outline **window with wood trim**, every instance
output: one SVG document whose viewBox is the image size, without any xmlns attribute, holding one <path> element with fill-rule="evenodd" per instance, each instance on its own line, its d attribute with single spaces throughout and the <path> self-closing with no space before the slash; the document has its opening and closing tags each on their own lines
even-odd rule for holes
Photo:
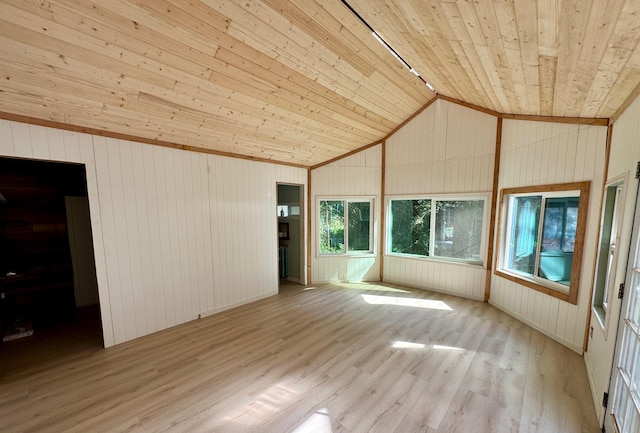
<svg viewBox="0 0 640 433">
<path fill-rule="evenodd" d="M 373 234 L 372 225 L 373 199 L 322 199 L 318 201 L 319 219 L 319 254 L 324 255 L 373 253 L 372 235 Z"/>
<path fill-rule="evenodd" d="M 582 258 L 582 251 L 587 213 L 590 181 L 575 183 L 505 189 L 501 190 L 500 245 L 496 274 L 526 286 L 574 304 L 576 303 L 579 283 Z"/>
<path fill-rule="evenodd" d="M 427 197 L 393 198 L 388 201 L 388 238 L 387 253 L 432 258 L 474 264 L 483 264 L 484 228 L 486 195 L 466 195 L 451 197 Z"/>
</svg>

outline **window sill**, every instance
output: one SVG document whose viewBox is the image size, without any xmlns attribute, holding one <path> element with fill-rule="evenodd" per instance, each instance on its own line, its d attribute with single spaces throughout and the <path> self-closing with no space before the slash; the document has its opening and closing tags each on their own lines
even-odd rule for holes
<svg viewBox="0 0 640 433">
<path fill-rule="evenodd" d="M 572 298 L 569 294 L 573 293 L 570 291 L 566 293 L 548 286 L 543 285 L 534 280 L 528 279 L 518 275 L 506 272 L 502 270 L 496 269 L 493 274 L 540 292 L 556 298 L 574 305 L 577 305 L 577 289 L 572 292 L 576 295 Z M 568 286 L 566 290 L 570 290 Z"/>
<path fill-rule="evenodd" d="M 378 256 L 374 253 L 368 253 L 364 252 L 362 253 L 346 253 L 324 254 L 319 254 L 317 257 L 321 259 L 326 258 L 374 258 Z"/>
<path fill-rule="evenodd" d="M 595 317 L 603 332 L 605 332 L 605 328 L 606 312 L 602 307 L 598 306 L 594 306 L 593 309 L 593 314 Z"/>
<path fill-rule="evenodd" d="M 480 268 L 484 269 L 484 262 L 474 262 L 461 260 L 449 259 L 442 257 L 424 256 L 407 254 L 397 253 L 386 253 L 385 256 L 388 257 L 422 261 L 455 265 L 458 265 L 476 268 Z"/>
</svg>

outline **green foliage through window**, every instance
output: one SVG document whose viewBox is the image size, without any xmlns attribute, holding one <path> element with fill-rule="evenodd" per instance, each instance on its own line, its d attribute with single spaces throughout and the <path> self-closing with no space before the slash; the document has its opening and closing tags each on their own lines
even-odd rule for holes
<svg viewBox="0 0 640 433">
<path fill-rule="evenodd" d="M 432 198 L 421 198 L 419 199 L 395 199 L 390 201 L 389 209 L 390 215 L 390 224 L 389 228 L 390 240 L 389 244 L 391 253 L 448 258 L 476 263 L 482 261 L 481 254 L 484 208 L 484 199 L 456 200 L 440 200 Z"/>
<path fill-rule="evenodd" d="M 342 254 L 346 252 L 371 252 L 371 201 L 327 200 L 320 200 L 319 204 L 320 254 Z"/>
</svg>

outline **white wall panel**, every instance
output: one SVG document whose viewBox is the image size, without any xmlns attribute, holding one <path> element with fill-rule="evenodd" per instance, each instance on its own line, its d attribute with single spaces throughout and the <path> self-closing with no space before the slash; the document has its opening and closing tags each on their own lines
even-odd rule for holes
<svg viewBox="0 0 640 433">
<path fill-rule="evenodd" d="M 260 298 L 278 293 L 276 192 L 277 181 L 300 184 L 306 188 L 307 170 L 239 159 L 196 153 L 0 120 L 0 155 L 80 163 L 85 163 L 105 347 L 110 346 Z"/>
<path fill-rule="evenodd" d="M 640 116 L 640 98 L 637 98 L 614 124 L 612 136 L 607 181 L 623 181 L 623 203 L 624 207 L 622 223 L 618 245 L 618 259 L 615 270 L 614 290 L 624 281 L 630 241 L 638 181 L 634 178 L 637 161 L 640 161 L 640 124 L 638 120 Z M 610 373 L 613 362 L 620 307 L 621 301 L 614 295 L 610 302 L 604 327 L 601 326 L 595 314 L 592 314 L 590 326 L 594 331 L 589 340 L 588 350 L 585 354 L 585 362 L 592 390 L 592 394 L 599 419 L 603 420 L 605 411 L 599 403 L 604 392 L 608 392 Z"/>
<path fill-rule="evenodd" d="M 459 193 L 491 193 L 493 183 L 497 119 L 489 115 L 444 101 L 438 100 L 408 123 L 387 140 L 385 194 L 389 196 Z M 390 256 L 385 256 L 383 280 L 475 299 L 483 299 L 484 295 L 486 271 L 484 267 L 453 264 L 433 260 Z"/>
<path fill-rule="evenodd" d="M 377 145 L 370 148 L 312 171 L 312 201 L 311 206 L 314 236 L 311 242 L 312 246 L 312 283 L 336 281 L 378 281 L 380 277 L 380 265 L 378 229 L 380 225 L 381 201 L 381 185 L 382 145 Z M 317 248 L 317 225 L 316 208 L 318 197 L 327 197 L 332 196 L 351 198 L 361 196 L 374 197 L 374 213 L 373 217 L 374 231 L 374 255 L 360 256 L 329 256 L 320 257 Z"/>
<path fill-rule="evenodd" d="M 503 124 L 502 147 L 499 188 L 530 186 L 591 180 L 591 187 L 580 284 L 577 305 L 570 304 L 492 274 L 490 302 L 496 306 L 578 352 L 582 350 L 587 315 L 590 303 L 589 294 L 597 241 L 596 233 L 599 221 L 600 196 L 603 183 L 604 162 L 607 128 L 603 126 L 582 125 L 514 120 L 505 119 Z M 501 229 L 496 226 L 496 234 Z"/>
</svg>

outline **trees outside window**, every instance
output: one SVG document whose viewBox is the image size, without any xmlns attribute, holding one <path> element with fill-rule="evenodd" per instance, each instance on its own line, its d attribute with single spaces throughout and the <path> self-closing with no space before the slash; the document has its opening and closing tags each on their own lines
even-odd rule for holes
<svg viewBox="0 0 640 433">
<path fill-rule="evenodd" d="M 372 230 L 371 226 L 372 218 L 372 200 L 348 200 L 319 200 L 319 251 L 321 255 L 356 253 L 372 253 L 372 243 L 371 238 Z"/>
<path fill-rule="evenodd" d="M 388 253 L 399 254 L 426 257 L 440 258 L 473 263 L 482 263 L 481 252 L 483 237 L 483 224 L 485 204 L 485 197 L 459 198 L 453 200 L 423 197 L 424 198 L 413 198 L 391 199 L 389 203 L 389 225 L 388 230 L 389 236 Z"/>
</svg>

